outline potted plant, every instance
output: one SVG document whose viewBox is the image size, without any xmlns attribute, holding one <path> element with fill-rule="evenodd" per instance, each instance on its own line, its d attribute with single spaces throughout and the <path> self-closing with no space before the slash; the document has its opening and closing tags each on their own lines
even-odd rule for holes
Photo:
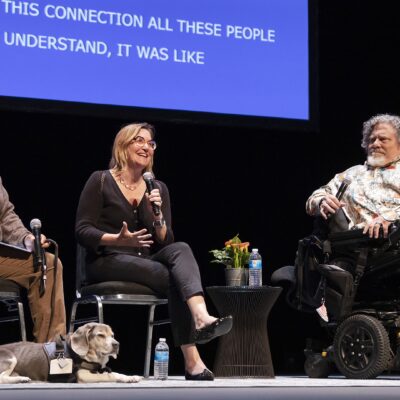
<svg viewBox="0 0 400 400">
<path fill-rule="evenodd" d="M 219 263 L 225 265 L 225 277 L 227 286 L 238 286 L 247 285 L 248 281 L 248 271 L 247 267 L 250 254 L 248 250 L 250 242 L 242 242 L 237 234 L 236 236 L 226 242 L 224 247 L 221 249 L 215 249 L 210 251 L 214 258 L 210 263 Z"/>
</svg>

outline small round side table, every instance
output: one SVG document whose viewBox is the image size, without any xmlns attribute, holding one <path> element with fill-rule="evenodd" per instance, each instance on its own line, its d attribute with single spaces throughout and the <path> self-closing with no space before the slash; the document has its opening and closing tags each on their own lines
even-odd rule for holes
<svg viewBox="0 0 400 400">
<path fill-rule="evenodd" d="M 235 287 L 221 286 L 206 287 L 207 292 L 211 298 L 221 316 L 233 315 L 233 328 L 229 333 L 219 338 L 216 357 L 214 364 L 214 373 L 218 377 L 263 378 L 275 378 L 271 356 L 267 328 L 267 321 L 271 309 L 282 291 L 281 287 L 262 286 L 258 287 L 240 286 Z"/>
</svg>

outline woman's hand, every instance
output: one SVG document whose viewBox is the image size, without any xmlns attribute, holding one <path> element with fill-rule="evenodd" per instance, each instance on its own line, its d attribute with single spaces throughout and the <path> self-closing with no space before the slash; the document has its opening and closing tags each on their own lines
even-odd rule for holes
<svg viewBox="0 0 400 400">
<path fill-rule="evenodd" d="M 330 194 L 326 194 L 322 200 L 320 201 L 319 210 L 321 215 L 324 219 L 328 219 L 329 215 L 334 214 L 342 207 L 346 204 L 345 203 L 341 201 L 338 200 L 334 195 Z"/>
<path fill-rule="evenodd" d="M 151 234 L 147 234 L 147 229 L 143 229 L 133 232 L 129 232 L 127 224 L 124 220 L 121 230 L 117 236 L 116 241 L 119 246 L 138 247 L 149 247 L 154 242 L 149 239 L 153 236 Z"/>
<path fill-rule="evenodd" d="M 149 195 L 146 191 L 146 200 L 147 198 L 149 208 L 153 213 L 154 215 L 154 212 L 152 208 L 152 203 L 156 204 L 160 209 L 161 211 L 162 201 L 162 200 L 159 189 L 158 188 L 154 188 Z M 161 218 L 162 216 L 158 215 L 157 218 Z"/>
<path fill-rule="evenodd" d="M 371 221 L 371 222 L 365 225 L 363 232 L 365 234 L 368 232 L 370 238 L 379 238 L 380 229 L 382 226 L 383 230 L 383 235 L 385 239 L 388 235 L 388 230 L 391 223 L 392 222 L 386 221 L 383 217 L 379 216 L 375 218 Z"/>
</svg>

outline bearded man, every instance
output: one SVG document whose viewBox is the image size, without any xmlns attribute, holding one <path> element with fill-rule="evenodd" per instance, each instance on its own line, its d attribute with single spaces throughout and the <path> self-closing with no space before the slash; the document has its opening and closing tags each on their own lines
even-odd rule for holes
<svg viewBox="0 0 400 400">
<path fill-rule="evenodd" d="M 356 165 L 336 175 L 330 182 L 313 192 L 306 202 L 306 212 L 315 217 L 314 234 L 321 239 L 326 238 L 327 232 L 337 232 L 360 228 L 372 238 L 379 238 L 381 233 L 387 238 L 391 223 L 400 219 L 400 116 L 381 114 L 371 118 L 363 124 L 362 137 L 362 146 L 366 151 L 368 160 L 362 165 Z M 329 262 L 347 270 L 354 270 L 357 260 L 357 254 L 342 247 L 340 251 L 336 250 L 335 261 Z M 315 310 L 324 321 L 328 321 L 328 311 L 325 304 L 323 289 L 315 296 L 314 300 L 317 304 L 320 295 L 320 306 Z M 322 280 L 319 287 L 324 289 L 325 285 Z M 336 198 L 341 191 L 343 194 L 340 199 Z M 343 193 L 344 182 L 346 189 Z"/>
<path fill-rule="evenodd" d="M 373 117 L 363 124 L 362 139 L 362 147 L 367 151 L 367 161 L 362 165 L 356 165 L 336 175 L 330 182 L 313 192 L 307 201 L 306 206 L 307 213 L 314 216 L 321 216 L 326 220 L 331 216 L 337 216 L 342 209 L 349 228 L 363 228 L 363 232 L 371 237 L 378 238 L 381 230 L 386 238 L 390 224 L 400 218 L 400 117 L 387 114 L 382 114 Z M 341 200 L 337 199 L 336 195 L 342 183 L 345 179 L 350 182 Z"/>
</svg>

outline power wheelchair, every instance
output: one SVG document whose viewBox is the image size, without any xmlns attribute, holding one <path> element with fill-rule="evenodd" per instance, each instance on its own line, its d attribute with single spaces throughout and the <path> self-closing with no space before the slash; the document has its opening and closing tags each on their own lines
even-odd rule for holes
<svg viewBox="0 0 400 400">
<path fill-rule="evenodd" d="M 306 360 L 304 365 L 306 374 L 313 378 L 323 378 L 328 376 L 334 371 L 334 367 L 347 378 L 356 379 L 369 379 L 374 378 L 387 370 L 400 369 L 400 220 L 391 225 L 389 236 L 385 238 L 371 239 L 359 229 L 313 235 L 300 240 L 295 265 L 281 268 L 274 272 L 271 278 L 273 284 L 282 284 L 284 280 L 290 283 L 285 297 L 288 304 L 301 312 L 315 312 L 321 303 L 325 303 L 329 317 L 329 322 L 320 320 L 321 325 L 326 329 L 329 339 L 322 351 L 315 352 L 312 341 L 308 341 L 305 351 Z"/>
</svg>

